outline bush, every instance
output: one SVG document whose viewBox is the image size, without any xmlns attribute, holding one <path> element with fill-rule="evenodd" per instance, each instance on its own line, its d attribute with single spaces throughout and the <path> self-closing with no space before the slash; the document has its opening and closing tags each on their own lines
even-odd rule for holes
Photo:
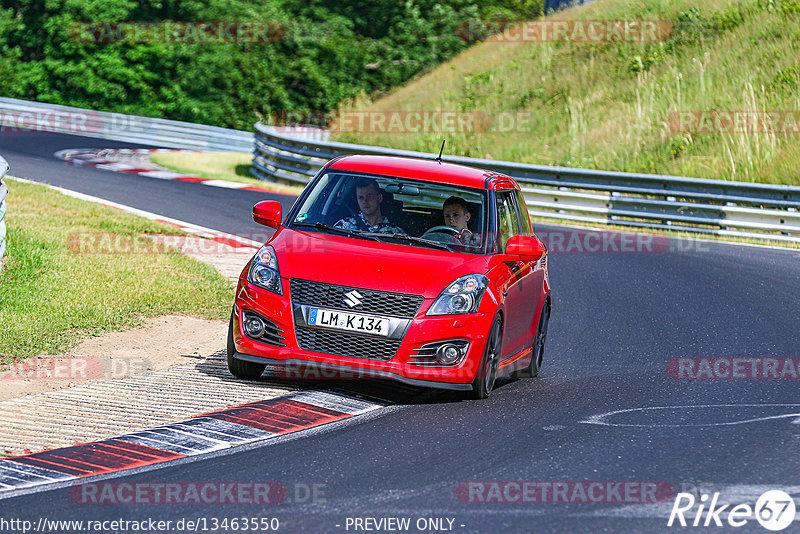
<svg viewBox="0 0 800 534">
<path fill-rule="evenodd" d="M 456 32 L 459 21 L 474 20 L 500 9 L 505 15 L 523 19 L 541 12 L 541 0 L 500 0 L 484 3 L 466 0 L 444 4 L 429 0 L 377 0 L 366 5 L 356 1 L 290 0 L 281 3 L 252 0 L 210 0 L 206 2 L 162 2 L 158 0 L 76 0 L 48 3 L 35 0 L 0 2 L 0 95 L 26 99 L 250 130 L 254 121 L 277 112 L 308 110 L 324 112 L 337 109 L 341 102 L 366 92 L 386 91 L 426 71 L 470 46 Z M 205 44 L 150 42 L 98 42 L 76 39 L 80 21 L 166 21 L 242 21 L 267 23 L 281 29 L 275 42 Z"/>
</svg>

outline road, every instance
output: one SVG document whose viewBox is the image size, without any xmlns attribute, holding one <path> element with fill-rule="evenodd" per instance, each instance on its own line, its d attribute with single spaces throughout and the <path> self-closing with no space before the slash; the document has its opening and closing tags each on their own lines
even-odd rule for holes
<svg viewBox="0 0 800 534">
<path fill-rule="evenodd" d="M 53 153 L 62 148 L 148 148 L 139 145 L 67 135 L 36 132 L 32 133 L 0 133 L 0 150 L 11 166 L 10 174 L 69 189 L 225 232 L 246 235 L 250 233 L 264 234 L 264 228 L 247 218 L 254 204 L 260 200 L 273 199 L 281 201 L 287 210 L 295 197 L 261 192 L 241 191 L 234 196 L 224 189 L 195 184 L 188 184 L 169 180 L 147 179 L 137 176 L 75 166 L 54 157 Z"/>
<path fill-rule="evenodd" d="M 796 380 L 722 379 L 676 379 L 666 371 L 670 358 L 800 358 L 800 253 L 791 251 L 682 240 L 672 242 L 669 250 L 653 253 L 554 253 L 549 256 L 554 308 L 541 378 L 501 382 L 489 400 L 461 401 L 451 393 L 404 396 L 394 405 L 374 414 L 296 434 L 292 438 L 171 463 L 152 470 L 115 476 L 113 482 L 279 482 L 288 488 L 288 498 L 277 504 L 162 505 L 148 504 L 84 504 L 64 487 L 1 500 L 2 517 L 86 520 L 277 517 L 281 532 L 365 532 L 365 518 L 409 517 L 412 533 L 422 518 L 427 531 L 451 529 L 456 532 L 665 532 L 675 493 L 693 487 L 736 504 L 751 504 L 767 489 L 784 489 L 800 497 L 800 467 L 794 459 L 800 443 L 800 398 Z M 250 208 L 266 195 L 71 167 L 50 156 L 60 148 L 131 146 L 80 137 L 20 135 L 0 137 L 0 152 L 9 160 L 14 175 L 54 184 L 234 234 L 261 230 L 250 222 Z M 522 502 L 514 490 L 499 498 L 489 490 L 515 487 L 490 481 L 538 481 L 542 489 L 567 480 L 589 483 L 644 482 L 672 489 L 664 503 L 583 502 L 570 483 L 568 497 Z M 741 532 L 766 532 L 752 517 Z M 562 227 L 540 225 L 538 230 L 570 232 Z M 303 498 L 318 483 L 316 500 Z M 797 521 L 784 532 L 800 531 Z M 601 417 L 621 409 L 633 411 Z M 638 410 L 653 407 L 681 407 L 655 410 Z M 426 518 L 443 518 L 441 525 Z"/>
</svg>

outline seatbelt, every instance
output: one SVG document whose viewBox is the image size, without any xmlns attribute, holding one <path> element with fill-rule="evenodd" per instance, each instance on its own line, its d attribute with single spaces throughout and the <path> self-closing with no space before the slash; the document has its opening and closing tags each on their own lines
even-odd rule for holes
<svg viewBox="0 0 800 534">
<path fill-rule="evenodd" d="M 369 232 L 370 228 L 366 224 L 362 218 L 360 211 L 359 214 L 355 216 L 356 224 L 359 229 L 363 231 Z"/>
</svg>

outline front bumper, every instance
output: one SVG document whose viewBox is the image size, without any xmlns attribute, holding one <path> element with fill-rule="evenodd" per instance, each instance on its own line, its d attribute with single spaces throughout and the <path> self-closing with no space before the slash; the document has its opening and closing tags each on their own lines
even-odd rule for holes
<svg viewBox="0 0 800 534">
<path fill-rule="evenodd" d="M 297 337 L 295 311 L 292 307 L 288 281 L 283 279 L 284 295 L 277 295 L 240 280 L 234 312 L 233 335 L 237 358 L 246 361 L 268 364 L 274 368 L 278 376 L 293 379 L 349 379 L 372 378 L 390 379 L 417 386 L 470 391 L 485 349 L 486 339 L 494 317 L 492 313 L 477 313 L 460 316 L 425 316 L 434 299 L 425 299 L 410 323 L 394 356 L 387 359 L 358 357 L 305 350 L 299 346 Z M 416 350 L 427 344 L 447 340 L 468 340 L 469 344 L 465 355 L 458 365 L 447 367 L 414 364 L 413 355 L 417 354 Z M 252 312 L 273 322 L 280 331 L 282 346 L 273 346 L 249 338 L 242 329 L 243 313 Z"/>
<path fill-rule="evenodd" d="M 238 353 L 233 356 L 238 359 L 250 362 L 270 365 L 277 371 L 276 375 L 288 378 L 301 379 L 317 378 L 322 379 L 388 379 L 414 386 L 466 391 L 473 389 L 471 383 L 467 384 L 442 382 L 438 382 L 430 380 L 413 379 L 393 372 L 355 367 L 339 364 L 331 364 L 318 362 L 314 360 L 301 360 L 297 359 L 279 360 Z"/>
</svg>

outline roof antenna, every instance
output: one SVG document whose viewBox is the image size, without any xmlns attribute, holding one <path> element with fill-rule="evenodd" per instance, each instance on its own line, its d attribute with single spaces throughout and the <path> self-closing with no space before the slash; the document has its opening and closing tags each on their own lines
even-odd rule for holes
<svg viewBox="0 0 800 534">
<path fill-rule="evenodd" d="M 444 138 L 443 140 L 439 155 L 436 159 L 437 162 L 442 163 L 442 155 L 445 143 L 445 142 Z"/>
</svg>

